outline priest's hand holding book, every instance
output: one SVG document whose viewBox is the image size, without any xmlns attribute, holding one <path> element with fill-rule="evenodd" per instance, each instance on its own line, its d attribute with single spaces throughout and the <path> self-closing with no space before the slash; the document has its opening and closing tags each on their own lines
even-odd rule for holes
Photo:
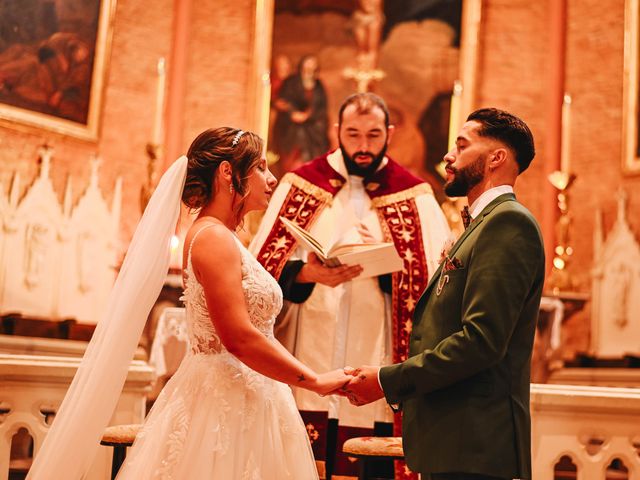
<svg viewBox="0 0 640 480">
<path fill-rule="evenodd" d="M 381 243 L 376 241 L 364 225 L 356 226 L 363 243 L 338 244 L 326 249 L 307 231 L 295 223 L 281 216 L 280 219 L 301 247 L 309 251 L 307 263 L 303 266 L 296 278 L 297 283 L 320 283 L 333 287 L 357 277 L 364 278 L 382 275 L 400 270 L 403 265 L 393 243 Z"/>
<path fill-rule="evenodd" d="M 313 251 L 308 254 L 307 262 L 301 269 L 296 278 L 296 282 L 301 283 L 318 283 L 333 287 L 340 285 L 340 284 L 353 279 L 360 275 L 363 269 L 360 265 L 343 265 L 332 267 L 325 265 Z"/>
</svg>

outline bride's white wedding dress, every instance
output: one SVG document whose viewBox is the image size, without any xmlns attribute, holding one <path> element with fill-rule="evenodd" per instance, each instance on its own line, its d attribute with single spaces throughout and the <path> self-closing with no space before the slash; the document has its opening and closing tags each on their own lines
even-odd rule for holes
<svg viewBox="0 0 640 480">
<path fill-rule="evenodd" d="M 190 248 L 188 253 L 184 296 L 191 346 L 191 351 L 162 391 L 149 414 L 117 478 L 121 479 L 226 480 L 305 480 L 318 478 L 312 452 L 304 425 L 298 412 L 289 386 L 261 375 L 245 365 L 225 349 L 209 317 L 203 290 L 193 273 Z M 275 318 L 282 305 L 282 291 L 276 282 L 236 238 L 242 259 L 242 286 L 251 323 L 268 338 L 274 341 L 273 328 Z M 201 231 L 213 225 L 206 225 L 194 235 L 191 245 Z"/>
</svg>

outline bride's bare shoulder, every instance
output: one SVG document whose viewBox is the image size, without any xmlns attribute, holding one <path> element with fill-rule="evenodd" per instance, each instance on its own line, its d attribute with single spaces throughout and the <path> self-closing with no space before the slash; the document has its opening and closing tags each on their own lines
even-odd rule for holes
<svg viewBox="0 0 640 480">
<path fill-rule="evenodd" d="M 240 253 L 233 233 L 223 225 L 213 222 L 209 223 L 203 222 L 198 225 L 194 224 L 189 230 L 185 238 L 185 245 L 191 245 L 191 260 L 192 264 L 195 268 L 202 267 L 230 267 L 234 264 L 239 263 L 240 257 Z M 188 254 L 188 249 L 185 248 L 185 254 Z"/>
</svg>

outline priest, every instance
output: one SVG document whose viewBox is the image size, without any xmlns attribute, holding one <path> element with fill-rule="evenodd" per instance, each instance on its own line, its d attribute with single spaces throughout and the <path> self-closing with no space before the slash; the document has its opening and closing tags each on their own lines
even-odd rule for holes
<svg viewBox="0 0 640 480">
<path fill-rule="evenodd" d="M 448 224 L 428 184 L 385 155 L 395 127 L 390 125 L 388 109 L 383 99 L 373 93 L 358 93 L 347 98 L 339 109 L 338 129 L 339 148 L 285 175 L 277 189 L 250 248 L 264 267 L 279 281 L 287 304 L 279 321 L 279 338 L 302 361 L 318 372 L 350 365 L 375 364 L 404 361 L 407 357 L 412 314 L 416 303 L 436 268 L 445 242 L 450 234 Z M 312 437 L 317 436 L 316 455 L 326 456 L 328 474 L 345 473 L 338 454 L 345 439 L 356 436 L 371 435 L 375 426 L 378 433 L 391 435 L 392 412 L 383 400 L 364 408 L 353 407 L 344 397 L 333 396 L 324 398 L 299 390 L 296 399 Z M 393 242 L 403 262 L 402 270 L 394 273 L 371 278 L 359 278 L 361 266 L 327 267 L 313 254 L 303 251 L 281 221 L 281 215 L 307 230 L 326 247 L 339 243 L 382 241 Z M 326 439 L 322 433 L 322 416 L 329 418 Z"/>
</svg>

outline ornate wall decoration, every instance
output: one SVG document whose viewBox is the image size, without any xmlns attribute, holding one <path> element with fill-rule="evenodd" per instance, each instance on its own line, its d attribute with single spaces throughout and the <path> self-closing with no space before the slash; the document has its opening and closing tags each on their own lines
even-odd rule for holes
<svg viewBox="0 0 640 480">
<path fill-rule="evenodd" d="M 626 220 L 626 194 L 621 189 L 617 195 L 618 205 L 617 220 L 604 241 L 600 219 L 596 218 L 596 229 L 594 245 L 594 260 L 592 292 L 593 297 L 592 308 L 592 327 L 591 342 L 593 353 L 600 357 L 621 357 L 627 354 L 639 355 L 640 321 L 638 314 L 640 310 L 640 247 Z"/>
<path fill-rule="evenodd" d="M 116 274 L 117 252 L 122 185 L 121 178 L 116 181 L 111 207 L 107 204 L 98 186 L 100 161 L 94 157 L 88 186 L 76 205 L 72 206 L 71 180 L 67 182 L 62 204 L 55 192 L 49 175 L 53 156 L 53 150 L 44 146 L 41 150 L 41 164 L 39 176 L 19 201 L 20 178 L 15 176 L 8 196 L 0 195 L 0 217 L 2 224 L 0 231 L 0 314 L 13 313 L 56 319 L 73 318 L 86 323 L 97 323 L 104 308 Z"/>
</svg>

